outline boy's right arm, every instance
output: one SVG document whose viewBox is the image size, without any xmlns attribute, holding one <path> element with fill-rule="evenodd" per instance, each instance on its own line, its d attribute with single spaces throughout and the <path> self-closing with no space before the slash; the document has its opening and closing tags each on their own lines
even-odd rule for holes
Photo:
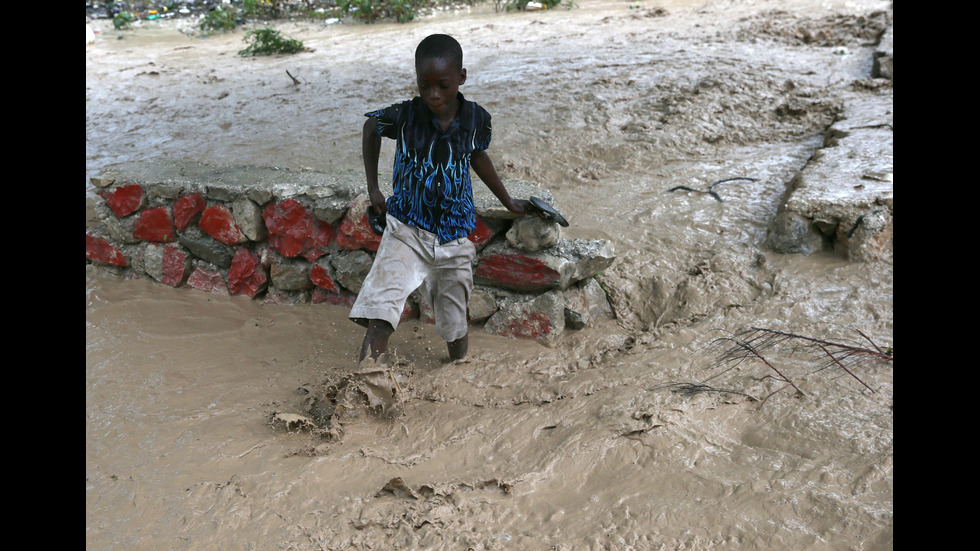
<svg viewBox="0 0 980 551">
<path fill-rule="evenodd" d="M 378 120 L 374 117 L 368 117 L 363 126 L 362 141 L 362 153 L 369 196 L 372 205 L 379 214 L 384 215 L 386 211 L 385 198 L 379 187 L 378 180 L 378 166 L 382 137 L 376 133 L 376 128 Z"/>
</svg>

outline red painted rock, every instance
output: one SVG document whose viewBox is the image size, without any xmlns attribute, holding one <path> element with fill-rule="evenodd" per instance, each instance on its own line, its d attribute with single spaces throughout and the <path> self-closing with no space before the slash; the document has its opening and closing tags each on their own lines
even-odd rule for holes
<svg viewBox="0 0 980 551">
<path fill-rule="evenodd" d="M 483 256 L 474 274 L 478 282 L 525 292 L 539 291 L 558 287 L 561 280 L 561 273 L 544 258 L 537 257 L 514 251 L 515 252 L 494 252 Z"/>
<path fill-rule="evenodd" d="M 175 237 L 174 225 L 169 212 L 165 207 L 155 207 L 146 209 L 140 212 L 133 226 L 133 235 L 138 238 L 144 241 L 159 242 L 173 242 Z"/>
<path fill-rule="evenodd" d="M 309 276 L 312 282 L 318 287 L 331 292 L 337 293 L 341 292 L 341 289 L 333 277 L 332 270 L 326 262 L 321 260 L 312 264 Z"/>
<path fill-rule="evenodd" d="M 327 253 L 330 242 L 334 232 L 333 228 L 330 224 L 314 218 L 312 225 L 311 235 L 308 247 L 301 252 L 301 256 L 312 262 Z"/>
<path fill-rule="evenodd" d="M 86 234 L 86 258 L 95 262 L 120 266 L 127 266 L 128 262 L 125 256 L 120 250 L 104 239 L 90 234 Z"/>
<path fill-rule="evenodd" d="M 554 331 L 554 325 L 547 315 L 541 312 L 523 312 L 521 316 L 508 319 L 506 324 L 503 324 L 493 332 L 499 335 L 518 338 L 528 338 L 537 339 L 546 336 Z"/>
<path fill-rule="evenodd" d="M 268 241 L 271 247 L 284 256 L 289 257 L 302 256 L 311 262 L 326 253 L 334 229 L 328 223 L 316 219 L 300 202 L 291 199 L 282 202 L 271 204 L 263 211 L 263 219 L 269 234 Z"/>
<path fill-rule="evenodd" d="M 477 225 L 473 232 L 468 237 L 474 244 L 477 250 L 479 250 L 485 245 L 499 232 L 499 228 L 496 228 L 487 224 L 478 216 L 476 220 Z"/>
<path fill-rule="evenodd" d="M 370 203 L 366 194 L 362 194 L 352 202 L 350 209 L 341 222 L 337 229 L 336 236 L 336 241 L 341 248 L 351 250 L 364 249 L 376 252 L 382 238 L 371 230 L 367 217 L 366 210 Z"/>
<path fill-rule="evenodd" d="M 192 223 L 198 220 L 200 215 L 205 209 L 206 205 L 204 199 L 197 193 L 180 196 L 174 203 L 173 208 L 173 214 L 175 226 L 177 230 L 182 232 Z"/>
<path fill-rule="evenodd" d="M 163 255 L 162 274 L 161 283 L 174 287 L 180 286 L 185 282 L 189 275 L 190 261 L 190 256 L 183 248 L 176 245 L 165 245 Z"/>
<path fill-rule="evenodd" d="M 488 245 L 481 253 L 479 263 L 474 273 L 474 283 L 526 292 L 539 292 L 551 289 L 567 289 L 570 285 L 599 273 L 610 266 L 616 258 L 612 245 L 606 240 L 565 239 L 557 246 L 542 251 L 530 252 L 519 251 L 498 240 Z"/>
<path fill-rule="evenodd" d="M 487 332 L 503 336 L 534 339 L 547 345 L 551 345 L 563 331 L 565 327 L 564 314 L 564 295 L 559 291 L 551 291 L 538 296 L 533 300 L 516 303 L 510 303 L 505 305 L 488 319 L 484 327 Z"/>
<path fill-rule="evenodd" d="M 202 267 L 198 267 L 188 276 L 187 285 L 190 287 L 213 294 L 227 296 L 230 294 L 228 288 L 220 271 L 216 270 L 209 270 Z"/>
<path fill-rule="evenodd" d="M 214 205 L 205 209 L 198 224 L 201 229 L 219 241 L 228 245 L 236 245 L 246 242 L 247 238 L 237 225 L 231 212 L 228 208 L 223 205 Z"/>
<path fill-rule="evenodd" d="M 136 184 L 121 186 L 112 191 L 101 194 L 106 201 L 106 203 L 118 217 L 123 217 L 135 212 L 143 206 L 146 199 L 146 195 L 142 187 Z"/>
<path fill-rule="evenodd" d="M 266 288 L 268 277 L 259 257 L 244 247 L 240 247 L 233 258 L 228 276 L 228 290 L 231 295 L 245 295 L 253 298 Z"/>
</svg>

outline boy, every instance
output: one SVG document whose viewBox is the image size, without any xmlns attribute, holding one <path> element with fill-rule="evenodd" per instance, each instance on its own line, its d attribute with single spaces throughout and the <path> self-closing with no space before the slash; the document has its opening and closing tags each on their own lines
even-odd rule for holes
<svg viewBox="0 0 980 551">
<path fill-rule="evenodd" d="M 456 40 L 445 34 L 432 34 L 421 41 L 414 54 L 419 96 L 366 114 L 362 144 L 364 165 L 371 204 L 376 213 L 385 217 L 386 226 L 372 267 L 348 317 L 367 329 L 359 358 L 362 362 L 369 354 L 374 361 L 387 350 L 388 339 L 398 325 L 407 297 L 418 287 L 434 308 L 436 333 L 447 342 L 450 360 L 463 359 L 468 351 L 467 305 L 472 287 L 472 264 L 476 249 L 467 236 L 475 229 L 476 221 L 469 170 L 470 166 L 509 211 L 518 215 L 536 213 L 526 200 L 511 199 L 485 150 L 491 139 L 490 115 L 482 107 L 465 99 L 458 89 L 467 79 L 462 63 L 462 49 Z M 386 200 L 378 185 L 378 165 L 382 136 L 396 140 L 393 174 L 393 195 Z"/>
</svg>

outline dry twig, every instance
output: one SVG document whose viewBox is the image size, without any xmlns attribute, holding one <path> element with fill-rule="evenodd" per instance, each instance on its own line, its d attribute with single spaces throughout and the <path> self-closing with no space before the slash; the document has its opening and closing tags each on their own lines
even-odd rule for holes
<svg viewBox="0 0 980 551">
<path fill-rule="evenodd" d="M 763 403 L 774 394 L 786 388 L 793 387 L 799 394 L 805 394 L 794 380 L 767 358 L 767 354 L 782 346 L 788 346 L 792 351 L 802 350 L 811 352 L 814 358 L 823 360 L 815 372 L 834 367 L 840 368 L 843 372 L 856 380 L 872 392 L 877 391 L 855 374 L 854 367 L 869 361 L 892 361 L 891 349 L 883 350 L 861 331 L 856 331 L 872 348 L 844 342 L 835 342 L 803 335 L 766 328 L 753 327 L 732 336 L 717 339 L 711 344 L 716 345 L 722 344 L 726 347 L 710 367 L 725 367 L 721 371 L 702 381 L 701 385 L 718 378 L 737 367 L 745 361 L 759 361 L 768 367 L 775 375 L 770 374 L 762 378 L 771 378 L 786 384 L 761 399 Z"/>
</svg>

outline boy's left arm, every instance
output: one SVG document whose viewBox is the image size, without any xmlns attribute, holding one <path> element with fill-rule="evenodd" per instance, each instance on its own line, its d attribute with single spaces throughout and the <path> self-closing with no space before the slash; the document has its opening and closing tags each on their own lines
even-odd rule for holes
<svg viewBox="0 0 980 551">
<path fill-rule="evenodd" d="M 521 215 L 537 214 L 534 208 L 530 205 L 529 201 L 521 199 L 515 199 L 510 196 L 494 168 L 491 159 L 484 149 L 473 152 L 470 160 L 471 166 L 476 174 L 510 212 Z"/>
</svg>

